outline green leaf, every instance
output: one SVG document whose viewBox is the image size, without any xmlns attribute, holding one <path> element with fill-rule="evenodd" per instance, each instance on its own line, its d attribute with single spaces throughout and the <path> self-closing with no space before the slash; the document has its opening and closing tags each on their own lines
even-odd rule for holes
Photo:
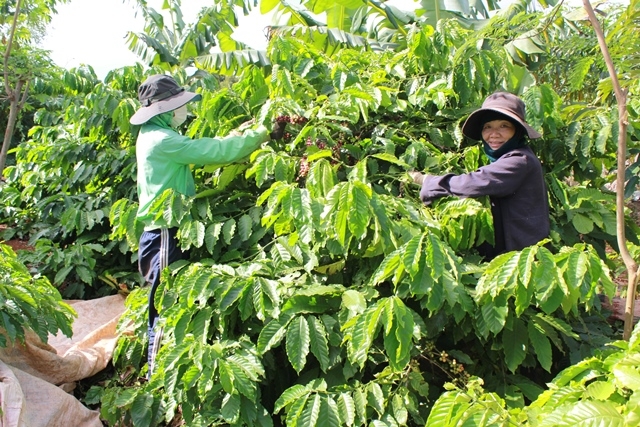
<svg viewBox="0 0 640 427">
<path fill-rule="evenodd" d="M 325 198 L 335 186 L 337 182 L 337 177 L 329 161 L 325 159 L 321 159 L 311 164 L 307 182 L 307 189 L 312 197 Z M 330 150 L 326 150 L 331 154 Z"/>
<path fill-rule="evenodd" d="M 592 232 L 594 228 L 593 221 L 588 217 L 579 213 L 575 213 L 572 219 L 572 223 L 576 230 L 577 231 L 582 234 L 588 234 Z"/>
<path fill-rule="evenodd" d="M 284 245 L 277 241 L 272 247 L 270 253 L 272 259 L 276 265 L 285 264 L 292 259 L 291 253 L 289 251 Z"/>
<path fill-rule="evenodd" d="M 330 359 L 329 356 L 329 348 L 326 329 L 322 322 L 314 316 L 309 316 L 308 318 L 310 337 L 310 348 L 315 357 L 318 361 L 323 372 L 326 372 L 329 366 Z"/>
<path fill-rule="evenodd" d="M 57 272 L 54 279 L 54 283 L 58 285 L 62 284 L 70 272 L 74 269 L 74 265 L 70 265 L 64 267 Z"/>
<path fill-rule="evenodd" d="M 531 304 L 535 289 L 535 284 L 531 282 L 531 279 L 535 261 L 536 247 L 534 246 L 523 249 L 519 257 L 518 266 L 518 279 L 515 290 L 516 296 L 516 316 L 520 316 Z"/>
<path fill-rule="evenodd" d="M 277 413 L 285 407 L 300 399 L 301 397 L 306 396 L 311 392 L 307 387 L 297 384 L 284 391 L 280 396 L 275 403 L 274 408 L 274 413 Z"/>
<path fill-rule="evenodd" d="M 606 144 L 609 139 L 611 135 L 612 128 L 611 124 L 607 124 L 602 127 L 598 132 L 597 137 L 595 143 L 595 147 L 598 152 L 602 154 L 606 154 Z"/>
<path fill-rule="evenodd" d="M 236 227 L 236 221 L 233 219 L 228 219 L 224 224 L 222 228 L 223 238 L 226 244 L 229 245 L 231 244 L 231 241 L 235 233 Z"/>
<path fill-rule="evenodd" d="M 214 287 L 219 284 L 219 278 L 214 278 L 208 270 L 204 268 L 198 268 L 194 277 L 190 278 L 189 284 L 184 287 L 188 292 L 186 302 L 188 307 L 194 307 L 197 301 L 201 307 L 208 303 L 208 299 L 213 293 Z"/>
<path fill-rule="evenodd" d="M 415 236 L 403 247 L 404 251 L 402 255 L 402 260 L 405 270 L 408 271 L 413 280 L 421 265 L 421 260 L 424 256 L 424 251 L 423 244 L 424 234 Z M 433 251 L 433 247 L 428 247 L 429 251 Z"/>
<path fill-rule="evenodd" d="M 427 243 L 426 258 L 426 262 L 432 270 L 432 278 L 437 281 L 442 275 L 447 266 L 446 259 L 447 259 L 446 252 L 444 245 L 440 239 L 432 233 L 427 231 L 425 234 Z"/>
<path fill-rule="evenodd" d="M 551 372 L 552 360 L 552 351 L 549 339 L 546 337 L 544 329 L 540 327 L 533 317 L 527 325 L 528 336 L 540 364 L 546 371 Z"/>
<path fill-rule="evenodd" d="M 462 396 L 456 392 L 446 392 L 437 399 L 430 412 L 425 427 L 448 427 L 453 425 L 451 422 L 452 418 L 457 414 L 463 413 L 468 406 L 469 406 L 468 401 L 471 397 Z"/>
<path fill-rule="evenodd" d="M 256 397 L 257 385 L 257 380 L 248 376 L 246 371 L 240 366 L 234 363 L 230 364 L 230 366 L 233 370 L 234 384 L 236 390 L 243 396 L 253 401 Z"/>
<path fill-rule="evenodd" d="M 252 284 L 251 279 L 247 280 L 229 280 L 226 284 L 224 291 L 223 291 L 219 300 L 219 309 L 224 312 L 230 309 L 242 296 Z"/>
<path fill-rule="evenodd" d="M 184 354 L 189 352 L 189 347 L 194 344 L 190 337 L 186 337 L 184 341 L 181 344 L 173 346 L 173 348 L 170 348 L 168 354 L 167 352 L 162 360 L 166 373 L 172 371 L 186 361 L 186 358 L 183 358 Z"/>
<path fill-rule="evenodd" d="M 347 234 L 350 217 L 349 192 L 350 185 L 346 184 L 339 187 L 338 197 L 337 202 L 338 202 L 333 227 L 338 242 L 344 247 L 346 246 L 348 236 Z"/>
<path fill-rule="evenodd" d="M 131 417 L 134 425 L 143 427 L 147 427 L 151 425 L 152 417 L 151 409 L 154 401 L 153 395 L 145 393 L 142 393 L 137 395 L 132 404 L 131 409 Z"/>
<path fill-rule="evenodd" d="M 509 380 L 513 385 L 519 389 L 524 397 L 532 401 L 538 399 L 545 389 L 538 384 L 532 379 L 519 375 L 513 375 Z"/>
<path fill-rule="evenodd" d="M 366 308 L 366 300 L 363 294 L 357 291 L 352 289 L 348 289 L 343 293 L 342 298 L 342 306 L 354 315 L 362 313 Z"/>
<path fill-rule="evenodd" d="M 551 331 L 545 328 L 546 334 L 550 339 L 552 337 L 552 333 L 549 333 L 554 330 L 558 331 L 569 337 L 578 340 L 579 338 L 578 334 L 573 331 L 572 327 L 560 318 L 539 313 L 535 315 L 537 320 L 540 326 L 549 326 L 553 328 Z M 559 344 L 558 347 L 560 349 L 563 347 Z"/>
<path fill-rule="evenodd" d="M 305 394 L 303 397 L 293 402 L 288 411 L 286 417 L 286 426 L 296 426 L 300 423 L 302 423 L 302 415 L 305 410 L 307 403 L 311 398 L 310 394 Z M 301 426 L 305 424 L 300 424 Z"/>
<path fill-rule="evenodd" d="M 91 272 L 84 266 L 78 266 L 76 269 L 76 273 L 81 280 L 85 283 L 91 285 L 93 282 L 93 278 Z"/>
<path fill-rule="evenodd" d="M 377 382 L 371 382 L 366 386 L 367 392 L 367 404 L 372 408 L 377 411 L 378 415 L 381 416 L 384 414 L 384 408 L 387 400 L 381 387 Z"/>
<path fill-rule="evenodd" d="M 132 388 L 128 389 L 125 389 L 119 392 L 116 398 L 113 403 L 117 407 L 124 407 L 129 405 L 137 398 L 139 394 L 139 390 Z"/>
<path fill-rule="evenodd" d="M 321 150 L 318 150 L 318 151 L 314 153 L 309 155 L 307 158 L 308 163 L 311 163 L 315 161 L 320 159 L 329 158 L 333 157 L 333 152 L 329 149 L 325 149 Z M 318 164 L 320 163 L 319 161 Z"/>
<path fill-rule="evenodd" d="M 381 306 L 377 305 L 369 308 L 362 314 L 352 319 L 354 323 L 347 331 L 351 338 L 347 346 L 349 359 L 352 363 L 357 364 L 362 367 L 367 358 L 367 354 L 379 327 L 379 321 L 381 314 Z"/>
<path fill-rule="evenodd" d="M 527 333 L 527 328 L 521 320 L 517 318 L 512 318 L 512 329 L 504 328 L 502 335 L 502 344 L 505 354 L 505 361 L 508 368 L 513 374 L 525 359 L 527 352 L 527 346 L 529 341 Z"/>
<path fill-rule="evenodd" d="M 260 354 L 263 354 L 268 351 L 273 347 L 278 345 L 284 337 L 287 331 L 286 324 L 281 323 L 276 319 L 272 319 L 260 332 L 257 344 L 257 349 Z"/>
<path fill-rule="evenodd" d="M 496 334 L 502 330 L 505 324 L 508 311 L 508 307 L 502 305 L 498 306 L 495 301 L 491 300 L 492 301 L 487 301 L 482 304 L 477 322 L 478 331 L 480 332 L 481 336 L 486 337 L 491 333 Z"/>
<path fill-rule="evenodd" d="M 625 419 L 618 411 L 614 402 L 586 401 L 581 401 L 573 403 L 569 410 L 563 416 L 563 425 L 570 426 L 588 426 L 605 425 L 608 427 L 622 427 L 626 426 Z M 540 425 L 546 425 L 545 423 Z"/>
<path fill-rule="evenodd" d="M 375 286 L 394 274 L 402 264 L 402 247 L 386 256 L 380 265 L 373 274 L 370 279 L 369 286 Z"/>
<path fill-rule="evenodd" d="M 193 318 L 189 328 L 195 339 L 199 339 L 204 345 L 209 337 L 209 328 L 211 324 L 213 308 L 210 306 L 208 306 L 203 308 L 196 312 Z"/>
<path fill-rule="evenodd" d="M 223 419 L 227 422 L 231 424 L 235 423 L 239 417 L 240 413 L 241 397 L 236 394 L 226 394 L 223 399 L 221 408 L 220 409 L 220 413 Z"/>
<path fill-rule="evenodd" d="M 616 386 L 612 382 L 608 381 L 595 381 L 587 385 L 586 390 L 586 394 L 590 397 L 597 400 L 603 401 L 607 401 L 616 391 Z"/>
<path fill-rule="evenodd" d="M 355 181 L 350 187 L 350 192 L 348 200 L 349 219 L 348 224 L 348 228 L 355 238 L 359 240 L 363 239 L 366 234 L 371 218 L 370 207 L 371 189 L 363 183 Z"/>
<path fill-rule="evenodd" d="M 256 311 L 256 315 L 261 320 L 265 320 L 268 313 L 271 313 L 279 307 L 280 303 L 280 295 L 277 286 L 277 282 L 260 277 L 255 277 L 254 282 L 252 297 L 253 304 Z"/>
<path fill-rule="evenodd" d="M 199 381 L 202 374 L 200 367 L 195 364 L 190 366 L 185 373 L 182 378 L 184 384 L 187 389 L 194 387 L 197 382 Z"/>
<path fill-rule="evenodd" d="M 232 368 L 229 363 L 222 359 L 218 360 L 218 369 L 220 381 L 223 390 L 228 394 L 236 392 L 234 384 L 235 380 L 234 376 L 234 372 Z"/>
<path fill-rule="evenodd" d="M 204 238 L 207 250 L 210 254 L 213 254 L 219 237 L 222 230 L 223 224 L 221 223 L 215 223 L 209 225 L 206 229 Z"/>
<path fill-rule="evenodd" d="M 338 412 L 339 411 L 338 406 L 334 400 L 330 396 L 322 397 L 322 399 L 319 417 L 321 427 L 340 427 L 340 420 Z"/>
<path fill-rule="evenodd" d="M 576 58 L 570 71 L 569 78 L 569 88 L 573 91 L 577 91 L 583 88 L 585 82 L 585 78 L 588 74 L 594 61 L 594 57 L 588 56 L 583 58 Z"/>
<path fill-rule="evenodd" d="M 12 318 L 5 312 L 0 312 L 0 326 L 4 330 L 2 335 L 7 334 L 10 342 L 15 342 L 16 338 L 17 338 L 20 324 L 16 320 Z M 6 340 L 3 341 L 6 343 Z"/>
<path fill-rule="evenodd" d="M 340 419 L 341 424 L 345 424 L 348 426 L 354 425 L 355 417 L 356 413 L 355 408 L 355 404 L 353 398 L 348 394 L 343 392 L 339 394 L 337 398 L 338 412 Z"/>
<path fill-rule="evenodd" d="M 409 418 L 408 416 L 409 414 L 407 407 L 407 400 L 405 395 L 404 397 L 400 394 L 394 394 L 392 401 L 393 417 L 402 425 L 406 425 Z"/>
<path fill-rule="evenodd" d="M 413 167 L 412 166 L 402 161 L 392 154 L 388 153 L 375 153 L 377 154 L 372 154 L 371 157 L 377 158 L 388 162 L 402 167 L 406 169 L 410 169 Z"/>
<path fill-rule="evenodd" d="M 204 244 L 205 234 L 205 227 L 203 223 L 199 221 L 189 221 L 180 227 L 181 233 L 183 235 L 181 241 L 182 242 L 186 241 L 186 244 L 181 245 L 187 250 L 190 246 L 200 247 Z"/>
<path fill-rule="evenodd" d="M 308 244 L 313 240 L 313 214 L 311 206 L 311 202 L 308 191 L 296 188 L 291 191 L 291 204 L 289 207 L 288 212 L 293 219 L 299 234 L 300 238 L 303 243 Z"/>
<path fill-rule="evenodd" d="M 247 353 L 247 351 L 237 352 L 229 356 L 228 360 L 241 369 L 251 380 L 255 382 L 259 381 L 260 377 L 264 377 L 265 373 L 261 361 L 255 353 L 252 347 Z"/>
<path fill-rule="evenodd" d="M 310 342 L 310 335 L 308 322 L 304 316 L 296 316 L 298 317 L 291 321 L 287 329 L 286 336 L 286 349 L 288 358 L 296 372 L 300 373 L 306 364 L 306 359 L 309 352 Z"/>
<path fill-rule="evenodd" d="M 246 214 L 243 214 L 238 221 L 238 232 L 242 241 L 245 242 L 251 237 L 252 229 L 253 222 L 250 216 Z"/>
<path fill-rule="evenodd" d="M 538 250 L 537 256 L 540 262 L 534 271 L 532 280 L 535 284 L 536 288 L 536 296 L 537 304 L 542 308 L 545 313 L 552 314 L 560 305 L 564 298 L 564 293 L 558 283 L 557 270 L 553 255 L 550 251 L 543 247 Z"/>
<path fill-rule="evenodd" d="M 384 344 L 391 368 L 396 372 L 400 372 L 404 370 L 409 362 L 413 345 L 412 341 L 414 324 L 413 315 L 400 298 L 395 297 L 389 300 L 387 305 L 391 310 L 385 317 L 386 322 Z"/>
<path fill-rule="evenodd" d="M 311 396 L 306 405 L 305 408 L 301 414 L 299 420 L 298 425 L 303 426 L 313 427 L 317 426 L 322 427 L 323 423 L 321 422 L 320 413 L 321 413 L 322 401 L 319 395 L 315 394 L 316 395 Z"/>
<path fill-rule="evenodd" d="M 636 390 L 640 389 L 640 374 L 636 366 L 626 366 L 619 364 L 615 365 L 612 370 L 614 375 L 617 382 L 621 384 L 625 387 L 631 390 Z"/>
<path fill-rule="evenodd" d="M 575 292 L 576 300 L 579 295 L 579 289 L 582 286 L 585 276 L 588 272 L 589 268 L 589 260 L 587 254 L 583 252 L 579 252 L 575 251 L 568 254 L 567 263 L 567 268 L 564 273 L 564 276 L 571 292 Z"/>
<path fill-rule="evenodd" d="M 322 274 L 328 275 L 332 275 L 337 273 L 344 269 L 345 265 L 345 260 L 339 260 L 335 262 L 328 264 L 315 267 L 314 270 Z"/>
</svg>

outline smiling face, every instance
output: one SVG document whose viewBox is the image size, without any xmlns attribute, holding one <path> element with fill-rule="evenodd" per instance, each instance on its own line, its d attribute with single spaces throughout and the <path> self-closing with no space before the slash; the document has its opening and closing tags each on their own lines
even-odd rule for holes
<svg viewBox="0 0 640 427">
<path fill-rule="evenodd" d="M 492 150 L 497 150 L 515 135 L 516 129 L 514 124 L 508 120 L 493 120 L 485 123 L 482 128 L 482 137 Z"/>
</svg>

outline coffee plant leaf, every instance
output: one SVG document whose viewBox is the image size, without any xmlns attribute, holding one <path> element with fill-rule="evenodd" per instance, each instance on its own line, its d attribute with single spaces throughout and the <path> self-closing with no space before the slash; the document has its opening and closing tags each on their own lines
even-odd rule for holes
<svg viewBox="0 0 640 427">
<path fill-rule="evenodd" d="M 228 423 L 232 424 L 236 422 L 240 416 L 241 398 L 238 394 L 228 393 L 223 400 L 222 405 L 220 409 L 221 417 Z"/>
<path fill-rule="evenodd" d="M 293 367 L 298 373 L 304 368 L 309 351 L 310 341 L 309 324 L 304 316 L 298 316 L 289 323 L 286 334 L 286 350 L 289 361 Z"/>
<path fill-rule="evenodd" d="M 261 331 L 257 341 L 257 349 L 260 354 L 264 353 L 268 351 L 273 347 L 278 346 L 287 333 L 287 323 L 282 323 L 278 320 L 272 318 Z"/>
<path fill-rule="evenodd" d="M 387 355 L 388 355 L 391 368 L 396 371 L 403 371 L 409 362 L 413 345 L 414 317 L 409 308 L 405 306 L 401 299 L 398 298 L 388 299 L 383 319 L 384 324 L 384 347 Z"/>
<path fill-rule="evenodd" d="M 378 334 L 382 326 L 381 321 L 385 308 L 386 300 L 381 300 L 377 303 L 367 308 L 363 313 L 353 317 L 344 327 L 344 338 L 347 343 L 347 354 L 351 362 L 358 365 L 362 368 L 367 358 L 370 347 L 373 345 L 374 339 Z"/>
<path fill-rule="evenodd" d="M 515 372 L 518 366 L 522 364 L 527 354 L 526 350 L 529 346 L 529 338 L 527 334 L 527 328 L 524 322 L 515 317 L 511 319 L 511 327 L 505 328 L 502 334 L 502 343 L 505 355 L 505 361 L 509 369 L 513 372 Z"/>
<path fill-rule="evenodd" d="M 552 348 L 549 339 L 545 334 L 545 330 L 541 328 L 534 318 L 528 322 L 527 329 L 528 336 L 537 358 L 541 365 L 547 372 L 551 372 L 552 356 Z"/>
<path fill-rule="evenodd" d="M 321 368 L 325 373 L 329 367 L 330 359 L 330 351 L 326 328 L 322 320 L 315 316 L 308 316 L 307 319 L 309 325 L 310 337 L 310 350 L 320 365 Z"/>
<path fill-rule="evenodd" d="M 151 426 L 152 418 L 152 406 L 154 402 L 154 397 L 150 394 L 138 394 L 133 401 L 131 407 L 131 415 L 132 421 L 135 425 L 140 426 L 146 427 Z"/>
</svg>

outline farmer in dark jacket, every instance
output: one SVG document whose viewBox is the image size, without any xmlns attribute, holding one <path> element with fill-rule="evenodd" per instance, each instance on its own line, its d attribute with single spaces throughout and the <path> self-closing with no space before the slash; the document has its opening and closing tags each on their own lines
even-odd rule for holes
<svg viewBox="0 0 640 427">
<path fill-rule="evenodd" d="M 447 196 L 470 197 L 489 196 L 494 224 L 495 247 L 479 249 L 486 259 L 491 259 L 504 252 L 519 250 L 535 244 L 549 235 L 550 227 L 548 197 L 540 161 L 526 144 L 526 137 L 533 139 L 542 136 L 525 122 L 525 106 L 523 101 L 515 95 L 504 92 L 498 92 L 489 96 L 484 102 L 481 108 L 473 112 L 467 119 L 462 128 L 463 135 L 475 140 L 482 140 L 485 153 L 491 162 L 473 172 L 460 175 L 448 174 L 440 176 L 425 175 L 418 172 L 411 173 L 414 182 L 423 185 L 420 194 L 421 200 L 427 205 L 437 198 Z"/>
</svg>

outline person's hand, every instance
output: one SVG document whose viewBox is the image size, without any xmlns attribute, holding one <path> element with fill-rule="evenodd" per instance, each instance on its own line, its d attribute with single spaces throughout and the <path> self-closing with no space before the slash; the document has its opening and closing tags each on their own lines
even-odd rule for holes
<svg viewBox="0 0 640 427">
<path fill-rule="evenodd" d="M 287 122 L 283 121 L 277 121 L 269 135 L 271 140 L 278 140 L 283 138 Z"/>
<path fill-rule="evenodd" d="M 236 128 L 229 133 L 230 136 L 242 136 L 243 132 L 248 129 L 252 127 L 255 123 L 255 118 L 250 120 L 246 121 Z"/>
<path fill-rule="evenodd" d="M 251 118 L 253 119 L 246 121 L 239 126 L 238 129 L 241 132 L 253 126 L 256 122 L 255 118 Z"/>
<path fill-rule="evenodd" d="M 409 172 L 409 176 L 411 177 L 413 182 L 419 185 L 422 185 L 425 178 L 425 176 L 423 173 L 415 171 L 411 171 L 413 172 Z"/>
</svg>

